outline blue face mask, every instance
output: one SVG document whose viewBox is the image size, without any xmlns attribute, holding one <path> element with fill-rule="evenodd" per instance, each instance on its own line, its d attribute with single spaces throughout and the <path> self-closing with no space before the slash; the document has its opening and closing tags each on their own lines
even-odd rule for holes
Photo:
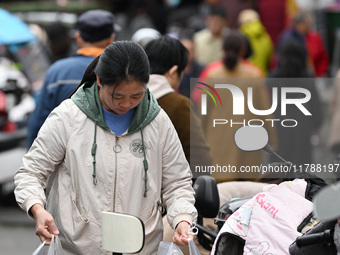
<svg viewBox="0 0 340 255">
<path fill-rule="evenodd" d="M 166 0 L 166 4 L 170 7 L 175 7 L 179 6 L 179 5 L 181 2 L 181 0 Z"/>
</svg>

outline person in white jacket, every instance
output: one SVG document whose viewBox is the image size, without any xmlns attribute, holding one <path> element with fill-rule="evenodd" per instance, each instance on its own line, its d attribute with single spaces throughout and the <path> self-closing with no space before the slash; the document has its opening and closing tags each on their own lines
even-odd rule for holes
<svg viewBox="0 0 340 255">
<path fill-rule="evenodd" d="M 28 153 L 24 156 L 22 165 L 15 175 L 15 194 L 17 202 L 36 222 L 36 233 L 42 241 L 52 238 L 51 233 L 59 234 L 65 254 L 111 254 L 101 248 L 101 211 L 111 211 L 125 213 L 137 216 L 144 222 L 146 235 L 144 248 L 139 254 L 156 255 L 159 243 L 162 239 L 162 206 L 166 209 L 169 223 L 175 230 L 173 240 L 178 245 L 187 244 L 189 223 L 195 221 L 197 214 L 194 204 L 194 191 L 192 187 L 192 176 L 189 165 L 185 158 L 179 138 L 169 118 L 146 87 L 150 71 L 148 59 L 143 49 L 135 42 L 121 41 L 110 44 L 101 55 L 90 64 L 79 87 L 71 97 L 55 108 L 44 123 Z"/>
</svg>

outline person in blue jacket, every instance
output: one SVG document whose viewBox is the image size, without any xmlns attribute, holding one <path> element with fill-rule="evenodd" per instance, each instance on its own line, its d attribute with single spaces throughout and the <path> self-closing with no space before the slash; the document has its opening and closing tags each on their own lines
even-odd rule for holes
<svg viewBox="0 0 340 255">
<path fill-rule="evenodd" d="M 27 146 L 30 148 L 39 131 L 40 128 L 52 110 L 62 102 L 79 84 L 89 64 L 93 61 L 95 57 L 99 56 L 108 45 L 114 41 L 115 34 L 114 19 L 114 15 L 110 12 L 102 10 L 90 10 L 79 16 L 77 23 L 76 41 L 80 48 L 77 51 L 75 55 L 56 62 L 48 69 L 43 86 L 38 95 L 36 107 L 29 119 L 28 127 Z"/>
</svg>

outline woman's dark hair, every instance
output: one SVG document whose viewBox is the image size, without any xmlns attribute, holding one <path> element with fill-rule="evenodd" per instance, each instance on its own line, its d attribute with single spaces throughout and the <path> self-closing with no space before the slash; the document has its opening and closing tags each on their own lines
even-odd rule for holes
<svg viewBox="0 0 340 255">
<path fill-rule="evenodd" d="M 288 39 L 280 44 L 279 49 L 279 60 L 277 74 L 278 77 L 303 77 L 307 75 L 307 52 L 306 48 L 302 43 L 295 39 Z"/>
<path fill-rule="evenodd" d="M 146 84 L 149 80 L 150 69 L 149 65 L 148 58 L 141 46 L 134 42 L 130 41 L 119 41 L 111 44 L 106 48 L 99 58 L 98 63 L 95 70 L 96 75 L 100 78 L 100 82 L 104 85 L 118 85 L 125 81 L 138 81 Z"/>
<path fill-rule="evenodd" d="M 142 47 L 136 43 L 131 41 L 118 41 L 112 43 L 106 47 L 102 54 L 93 60 L 86 70 L 84 75 L 77 89 L 86 82 L 92 82 L 96 81 L 96 75 L 98 76 L 102 85 L 113 86 L 118 86 L 124 82 L 136 81 L 147 84 L 149 80 L 150 68 L 148 58 Z"/>
<path fill-rule="evenodd" d="M 211 16 L 219 16 L 226 19 L 228 18 L 228 15 L 226 10 L 223 5 L 218 5 L 219 4 L 215 5 L 211 5 L 209 6 L 208 15 Z"/>
<path fill-rule="evenodd" d="M 181 44 L 181 42 L 175 39 L 168 36 L 164 36 L 153 40 L 148 43 L 145 47 L 145 51 L 149 59 L 151 71 L 152 74 L 158 74 L 163 75 L 171 69 L 175 65 L 179 66 L 178 67 L 177 71 L 179 75 L 183 72 L 187 64 L 188 58 L 188 52 L 186 48 Z"/>
<path fill-rule="evenodd" d="M 245 41 L 240 32 L 236 31 L 231 31 L 224 37 L 223 42 L 223 49 L 225 53 L 223 60 L 225 67 L 229 70 L 233 70 L 238 62 L 240 57 L 241 51 L 245 49 Z"/>
</svg>

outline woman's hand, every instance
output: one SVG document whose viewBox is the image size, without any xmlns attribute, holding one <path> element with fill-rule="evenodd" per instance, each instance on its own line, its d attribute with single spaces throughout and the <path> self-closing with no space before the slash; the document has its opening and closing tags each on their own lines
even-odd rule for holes
<svg viewBox="0 0 340 255">
<path fill-rule="evenodd" d="M 41 204 L 35 204 L 29 209 L 32 214 L 36 222 L 36 235 L 40 238 L 41 242 L 45 242 L 44 241 L 52 238 L 52 233 L 58 236 L 59 232 L 59 231 L 56 226 L 53 218 L 51 214 L 46 211 Z"/>
<path fill-rule="evenodd" d="M 190 226 L 187 221 L 182 221 L 177 225 L 173 238 L 173 242 L 177 245 L 183 246 L 188 244 L 188 238 L 194 239 L 193 238 L 193 236 L 188 234 L 188 230 Z"/>
</svg>

